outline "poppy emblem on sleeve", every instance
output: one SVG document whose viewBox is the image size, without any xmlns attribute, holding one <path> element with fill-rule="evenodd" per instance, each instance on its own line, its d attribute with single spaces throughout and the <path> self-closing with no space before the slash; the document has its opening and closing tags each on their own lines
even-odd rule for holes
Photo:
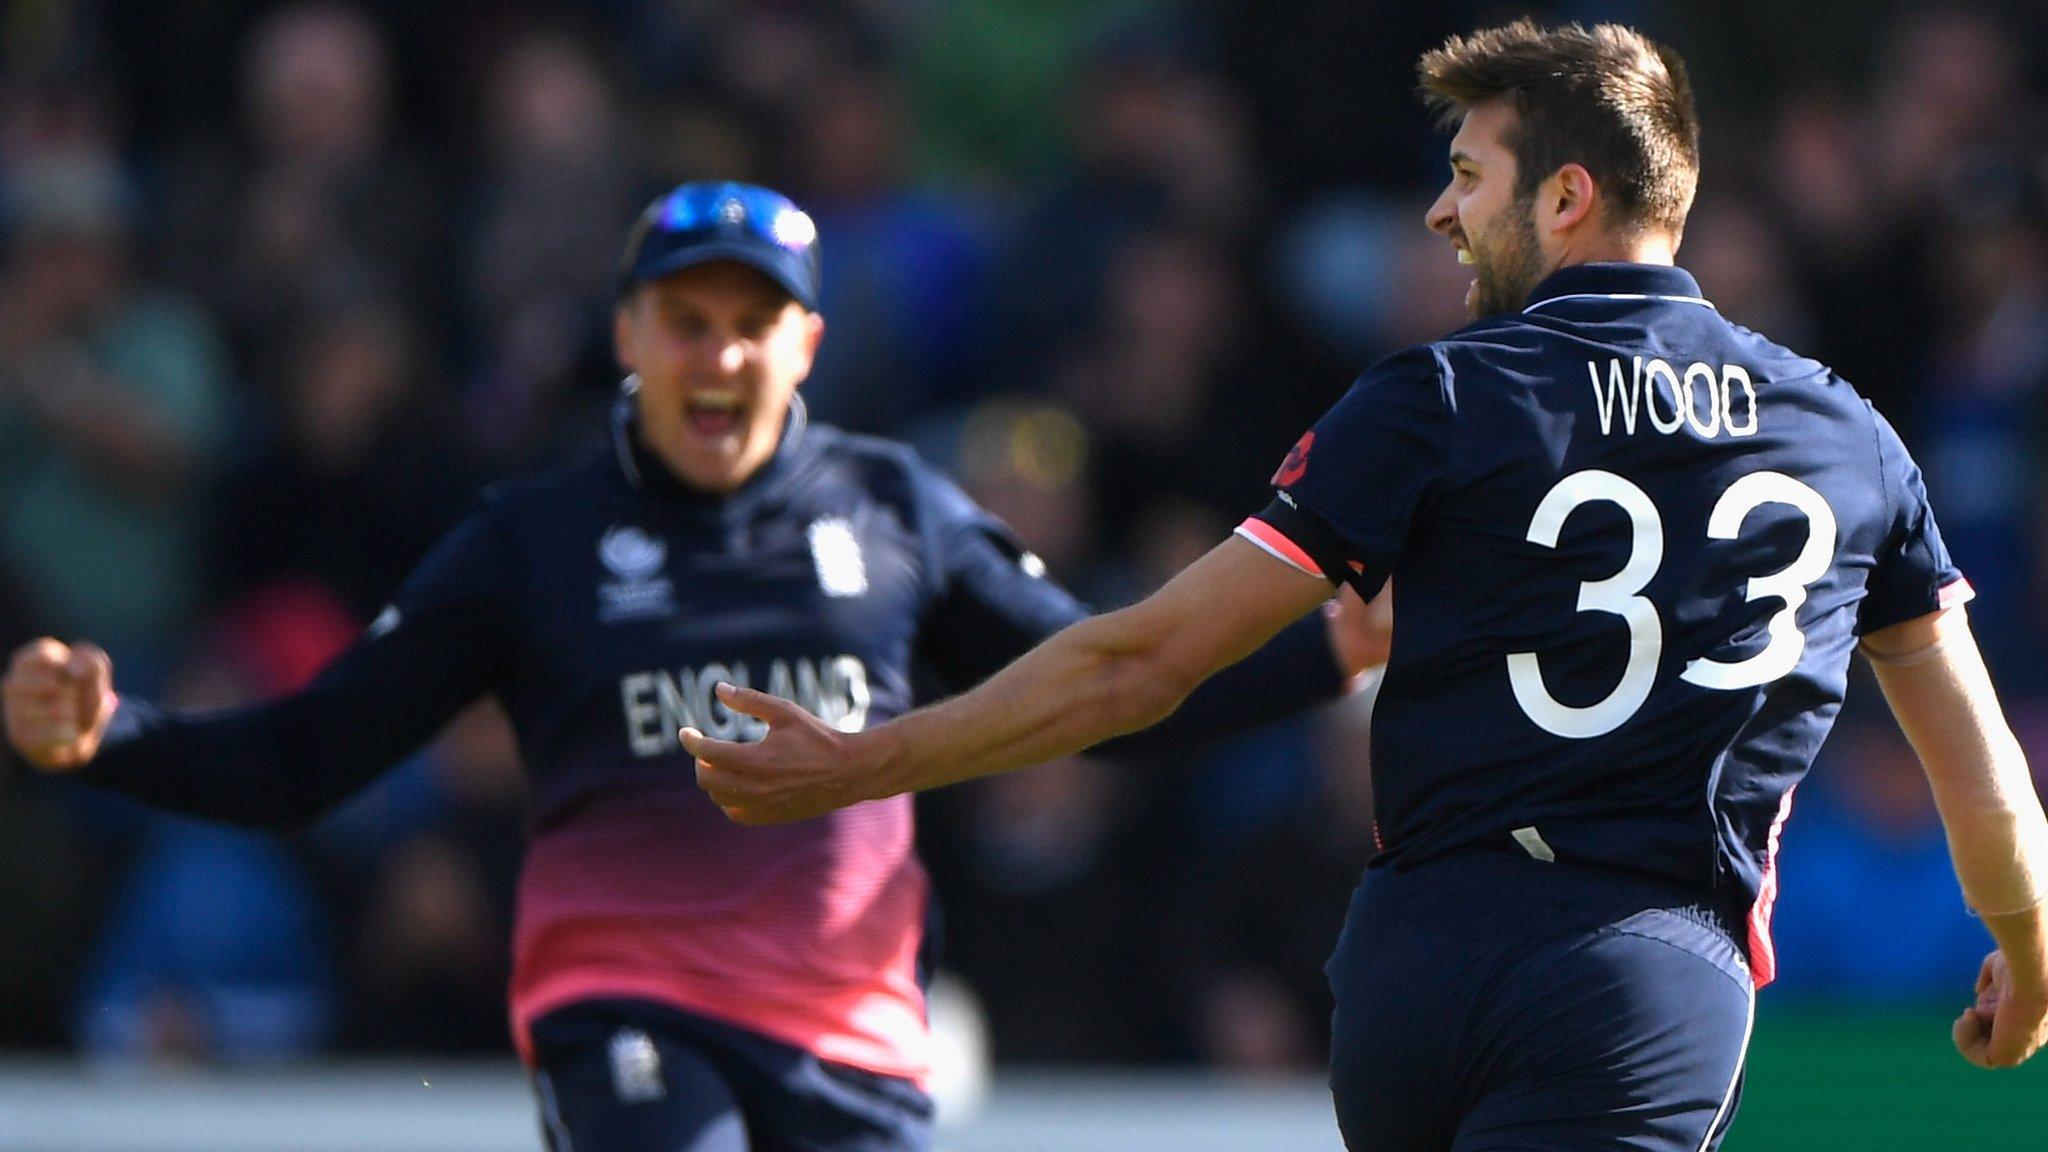
<svg viewBox="0 0 2048 1152">
<path fill-rule="evenodd" d="M 1273 486 L 1284 488 L 1292 485 L 1302 478 L 1307 468 L 1308 458 L 1315 439 L 1315 434 L 1312 430 L 1304 433 L 1288 453 L 1270 482 Z"/>
</svg>

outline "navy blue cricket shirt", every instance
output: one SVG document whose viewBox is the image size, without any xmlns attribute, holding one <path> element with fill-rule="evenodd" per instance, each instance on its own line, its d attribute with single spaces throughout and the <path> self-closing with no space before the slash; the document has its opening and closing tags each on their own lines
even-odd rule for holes
<svg viewBox="0 0 2048 1152">
<path fill-rule="evenodd" d="M 1775 967 L 1767 938 L 1775 846 L 1795 785 L 1810 765 L 1844 698 L 1848 661 L 1860 635 L 1958 603 L 1970 593 L 1944 549 L 1916 467 L 1888 424 L 1837 374 L 1721 317 L 1686 271 L 1666 266 L 1582 263 L 1547 277 L 1521 313 L 1482 321 L 1376 364 L 1300 442 L 1275 477 L 1278 499 L 1239 531 L 1284 559 L 1372 594 L 1391 576 L 1399 586 L 1396 633 L 1371 732 L 1382 865 L 1404 866 L 1477 845 L 1672 879 L 1751 920 L 1751 965 L 1760 984 Z"/>
<path fill-rule="evenodd" d="M 711 693 L 721 679 L 782 695 L 849 732 L 910 709 L 914 665 L 959 688 L 971 685 L 1086 613 L 995 520 L 902 445 L 805 425 L 798 407 L 773 459 L 734 494 L 712 497 L 681 485 L 621 421 L 610 449 L 561 470 L 496 490 L 424 559 L 368 634 L 302 692 L 275 702 L 208 715 L 177 715 L 124 699 L 104 747 L 83 776 L 161 806 L 246 824 L 299 824 L 358 789 L 480 695 L 495 693 L 515 726 L 529 785 L 533 834 L 520 887 L 512 1001 L 516 1036 L 545 1011 L 591 997 L 638 996 L 713 1015 L 843 1063 L 918 1079 L 927 1070 L 922 995 L 916 976 L 928 885 L 914 854 L 910 798 L 896 797 L 776 828 L 744 828 L 728 821 L 699 789 L 676 732 L 685 723 L 726 739 L 758 736 L 760 723 L 726 709 Z M 1163 748 L 1245 728 L 1339 694 L 1343 685 L 1321 621 L 1311 616 L 1205 687 L 1147 740 Z"/>
</svg>

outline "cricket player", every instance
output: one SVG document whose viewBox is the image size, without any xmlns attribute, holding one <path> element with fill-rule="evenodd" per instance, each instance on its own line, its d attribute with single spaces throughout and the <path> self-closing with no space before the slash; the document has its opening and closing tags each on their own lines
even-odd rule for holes
<svg viewBox="0 0 2048 1152">
<path fill-rule="evenodd" d="M 705 788 L 736 821 L 767 823 L 1031 764 L 1160 720 L 1200 683 L 1347 585 L 1370 597 L 1390 578 L 1400 587 L 1399 618 L 1371 732 L 1379 842 L 1327 971 L 1336 999 L 1331 1074 L 1339 1124 L 1353 1152 L 1617 1149 L 1698 1152 L 1717 1147 L 1736 1107 L 1757 988 L 1771 980 L 1775 851 L 1797 786 L 1839 710 L 1852 653 L 1867 659 L 1931 780 L 1964 894 L 1996 941 L 1952 1037 L 1966 1059 L 1992 1068 L 2019 1064 L 2048 1039 L 2048 823 L 1965 622 L 1969 586 L 1949 560 L 1914 461 L 1882 417 L 1830 369 L 1725 320 L 1675 259 L 1699 171 L 1698 128 L 1686 73 L 1676 54 L 1619 25 L 1540 27 L 1525 21 L 1452 38 L 1419 61 L 1426 98 L 1452 127 L 1449 179 L 1426 223 L 1472 271 L 1469 326 L 1376 363 L 1286 457 L 1273 503 L 1144 603 L 1070 627 L 972 692 L 859 733 L 841 733 L 757 692 L 722 685 L 720 699 L 771 726 L 766 740 L 741 746 L 696 730 L 684 734 Z"/>
<path fill-rule="evenodd" d="M 423 560 L 364 638 L 304 691 L 270 704 L 185 716 L 118 695 L 104 652 L 45 638 L 19 648 L 0 692 L 10 744 L 27 760 L 180 812 L 264 827 L 304 825 L 415 749 L 472 700 L 492 692 L 511 716 L 528 776 L 532 834 L 517 897 L 511 1012 L 515 1043 L 532 1068 L 546 1137 L 554 1152 L 922 1152 L 931 1142 L 927 1016 L 929 881 L 914 852 L 911 800 L 901 795 L 775 829 L 734 826 L 697 787 L 679 728 L 749 740 L 766 726 L 712 696 L 716 683 L 747 684 L 849 734 L 909 709 L 914 664 L 965 688 L 1086 613 L 997 522 L 904 446 L 808 424 L 796 395 L 821 341 L 818 238 L 810 217 L 778 193 L 749 185 L 695 182 L 656 200 L 633 229 L 624 260 L 614 339 L 631 387 L 606 448 L 560 470 L 497 489 Z M 1337 695 L 1376 655 L 1380 632 L 1355 598 L 1345 610 L 1282 634 L 1229 685 L 1184 710 L 1170 743 L 1234 732 Z"/>
</svg>

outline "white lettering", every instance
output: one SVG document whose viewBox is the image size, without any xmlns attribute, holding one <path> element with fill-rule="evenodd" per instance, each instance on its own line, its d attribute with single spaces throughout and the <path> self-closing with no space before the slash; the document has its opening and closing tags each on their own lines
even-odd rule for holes
<svg viewBox="0 0 2048 1152">
<path fill-rule="evenodd" d="M 1597 364 L 1588 360 L 1587 365 L 1599 410 L 1602 432 L 1606 435 L 1613 435 L 1613 411 L 1619 406 L 1624 433 L 1631 434 L 1635 433 L 1642 359 L 1637 357 L 1634 364 L 1634 372 L 1625 379 L 1622 362 L 1618 358 L 1609 360 L 1607 384 L 1604 390 Z"/>
<path fill-rule="evenodd" d="M 664 751 L 673 751 L 678 745 L 677 730 L 684 726 L 702 727 L 701 718 L 692 714 L 689 705 L 692 677 L 688 670 L 683 670 L 680 683 L 665 672 L 656 672 L 664 740 Z"/>
<path fill-rule="evenodd" d="M 1652 424 L 1659 433 L 1668 435 L 1676 431 L 1684 422 L 1682 411 L 1684 400 L 1679 376 L 1670 364 L 1661 359 L 1652 358 L 1645 367 L 1647 379 L 1643 387 L 1645 409 Z M 1659 417 L 1656 404 L 1657 384 L 1660 372 L 1669 382 L 1671 414 L 1668 422 Z"/>
<path fill-rule="evenodd" d="M 854 656 L 842 655 L 831 660 L 825 670 L 825 682 L 830 701 L 826 711 L 817 714 L 841 732 L 857 732 L 863 729 L 871 701 L 871 696 L 864 665 Z"/>
<path fill-rule="evenodd" d="M 1606 380 L 1602 380 L 1598 361 L 1586 361 L 1603 435 L 1615 435 L 1618 414 L 1621 434 L 1635 434 L 1637 407 L 1647 411 L 1649 424 L 1661 435 L 1671 435 L 1686 426 L 1703 439 L 1752 436 L 1758 431 L 1759 405 L 1755 384 L 1746 369 L 1732 364 L 1718 367 L 1704 362 L 1688 362 L 1681 370 L 1663 359 L 1634 357 L 1632 374 L 1624 380 L 1622 361 L 1617 358 L 1608 360 Z M 1745 402 L 1738 407 L 1735 394 L 1739 386 Z M 1660 398 L 1668 408 L 1668 414 L 1660 409 Z M 1747 421 L 1738 422 L 1738 408 Z"/>
<path fill-rule="evenodd" d="M 660 755 L 664 750 L 660 728 L 662 723 L 659 710 L 649 698 L 654 688 L 656 674 L 637 673 L 625 677 L 621 682 L 621 692 L 627 727 L 628 742 L 636 755 L 643 757 Z"/>
<path fill-rule="evenodd" d="M 1717 394 L 1717 383 L 1715 371 L 1707 364 L 1695 362 L 1688 365 L 1684 374 L 1684 414 L 1688 423 L 1702 438 L 1713 438 L 1721 430 L 1723 403 Z M 1696 379 L 1702 382 L 1710 423 L 1702 423 L 1699 417 L 1695 397 Z"/>
<path fill-rule="evenodd" d="M 794 700 L 801 708 L 823 718 L 823 705 L 818 670 L 810 660 L 797 660 L 796 665 L 796 689 Z"/>
<path fill-rule="evenodd" d="M 1721 381 L 1721 407 L 1724 427 L 1732 438 L 1753 435 L 1758 431 L 1758 397 L 1750 376 L 1744 368 L 1738 365 L 1731 364 L 1723 366 Z M 1739 383 L 1747 399 L 1748 413 L 1748 424 L 1739 428 L 1734 421 L 1732 409 L 1733 383 Z"/>
<path fill-rule="evenodd" d="M 730 682 L 732 672 L 727 666 L 719 663 L 705 664 L 698 672 L 695 688 L 690 697 L 705 722 L 700 729 L 715 739 L 730 741 L 737 737 L 739 728 L 738 715 L 716 700 L 714 693 L 715 686 L 721 682 Z"/>
<path fill-rule="evenodd" d="M 632 673 L 622 678 L 620 686 L 628 746 L 637 757 L 648 758 L 679 753 L 678 729 L 687 725 L 720 740 L 756 741 L 768 734 L 765 722 L 730 709 L 715 698 L 714 689 L 720 681 L 751 688 L 750 668 L 741 661 L 730 665 L 714 662 L 699 667 Z M 766 693 L 793 702 L 842 732 L 862 731 L 872 704 L 872 692 L 866 666 L 854 655 L 841 655 L 821 661 L 803 658 L 773 660 L 767 668 Z"/>
</svg>

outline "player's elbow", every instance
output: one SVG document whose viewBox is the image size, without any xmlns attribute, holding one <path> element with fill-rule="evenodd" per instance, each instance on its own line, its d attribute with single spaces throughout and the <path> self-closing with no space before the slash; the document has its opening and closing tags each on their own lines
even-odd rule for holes
<svg viewBox="0 0 2048 1152">
<path fill-rule="evenodd" d="M 1171 715 L 1199 683 L 1199 679 L 1179 668 L 1161 648 L 1148 647 L 1116 657 L 1109 670 L 1107 686 L 1101 698 L 1112 711 L 1110 725 L 1119 736 L 1148 728 Z"/>
</svg>

